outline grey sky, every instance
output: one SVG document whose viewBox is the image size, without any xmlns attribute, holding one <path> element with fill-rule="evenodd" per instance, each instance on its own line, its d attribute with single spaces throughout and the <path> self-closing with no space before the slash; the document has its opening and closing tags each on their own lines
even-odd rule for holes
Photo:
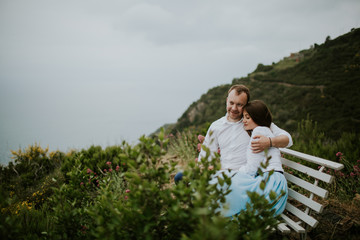
<svg viewBox="0 0 360 240">
<path fill-rule="evenodd" d="M 53 150 L 58 149 L 66 151 L 72 148 L 83 148 L 93 144 L 106 145 L 120 144 L 123 139 L 132 144 L 143 134 L 150 134 L 163 124 L 175 122 L 191 103 L 195 101 L 210 88 L 231 82 L 233 78 L 245 76 L 256 68 L 258 63 L 269 64 L 277 61 L 293 52 L 308 48 L 315 43 L 322 44 L 327 36 L 334 38 L 360 26 L 360 1 L 309 0 L 301 1 L 280 0 L 274 1 L 187 1 L 151 0 L 147 1 L 103 0 L 54 1 L 44 0 L 0 0 L 0 161 L 7 162 L 10 149 L 23 148 L 36 142 Z"/>
</svg>

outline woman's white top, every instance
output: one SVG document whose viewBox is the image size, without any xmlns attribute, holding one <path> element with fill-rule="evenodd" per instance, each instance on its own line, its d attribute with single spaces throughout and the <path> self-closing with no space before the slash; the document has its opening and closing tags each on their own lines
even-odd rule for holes
<svg viewBox="0 0 360 240">
<path fill-rule="evenodd" d="M 281 154 L 279 149 L 274 147 L 268 148 L 266 155 L 265 151 L 258 153 L 253 153 L 251 147 L 251 143 L 254 139 L 252 138 L 257 135 L 262 135 L 268 137 L 275 137 L 272 131 L 267 127 L 259 126 L 254 128 L 252 134 L 250 142 L 247 148 L 246 157 L 247 155 L 247 160 L 246 165 L 239 168 L 239 172 L 246 173 L 255 176 L 259 167 L 261 162 L 265 163 L 267 157 L 271 156 L 268 167 L 266 169 L 262 169 L 263 173 L 271 170 L 280 171 L 284 171 L 282 167 L 281 158 Z"/>
</svg>

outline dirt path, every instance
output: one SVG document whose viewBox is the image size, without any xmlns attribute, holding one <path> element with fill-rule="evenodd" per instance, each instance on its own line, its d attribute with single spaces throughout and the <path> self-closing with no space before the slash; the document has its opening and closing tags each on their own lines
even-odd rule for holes
<svg viewBox="0 0 360 240">
<path fill-rule="evenodd" d="M 322 96 L 324 96 L 324 92 L 323 91 L 325 87 L 324 85 L 299 85 L 287 83 L 281 82 L 270 81 L 268 82 L 272 83 L 288 87 L 306 88 L 315 88 L 320 90 Z M 259 81 L 255 79 L 254 76 L 250 76 L 250 81 L 252 82 L 254 82 Z"/>
</svg>

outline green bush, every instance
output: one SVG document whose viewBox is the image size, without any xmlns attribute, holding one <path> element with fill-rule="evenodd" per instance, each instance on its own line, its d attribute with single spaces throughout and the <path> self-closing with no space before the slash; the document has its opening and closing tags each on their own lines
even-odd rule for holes
<svg viewBox="0 0 360 240">
<path fill-rule="evenodd" d="M 248 209 L 232 219 L 223 217 L 219 211 L 219 204 L 223 204 L 232 180 L 226 176 L 220 177 L 216 186 L 209 183 L 212 176 L 219 168 L 219 155 L 210 161 L 206 160 L 211 153 L 205 148 L 207 155 L 200 163 L 193 159 L 187 160 L 183 180 L 174 186 L 171 174 L 175 169 L 174 158 L 166 158 L 169 139 L 165 139 L 164 133 L 160 132 L 158 137 L 151 138 L 141 137 L 139 144 L 132 146 L 125 144 L 104 149 L 97 147 L 91 147 L 87 150 L 69 153 L 63 162 L 63 166 L 52 175 L 48 175 L 33 193 L 31 198 L 24 200 L 15 199 L 5 190 L 1 195 L 2 217 L 0 223 L 2 237 L 9 239 L 70 239 L 220 239 L 260 239 L 268 235 L 277 222 L 272 216 L 269 205 L 261 195 L 250 194 L 253 203 L 248 205 Z M 196 153 L 192 140 L 191 149 Z M 256 221 L 257 225 L 247 223 Z"/>
<path fill-rule="evenodd" d="M 265 65 L 260 63 L 259 65 L 258 63 L 258 65 L 254 72 L 256 73 L 257 72 L 267 72 L 272 70 L 273 68 L 273 66 L 269 65 Z"/>
<path fill-rule="evenodd" d="M 160 134 L 158 143 L 155 139 L 140 138 L 140 144 L 131 150 L 132 157 L 128 159 L 129 167 L 129 172 L 112 175 L 108 184 L 100 188 L 95 204 L 88 208 L 88 212 L 93 218 L 95 227 L 89 231 L 94 238 L 117 239 L 179 239 L 196 231 L 199 224 L 204 225 L 213 218 L 219 218 L 218 213 L 215 213 L 221 193 L 213 186 L 209 185 L 210 176 L 215 170 L 209 171 L 203 169 L 209 166 L 210 162 L 204 161 L 202 169 L 197 165 L 194 160 L 189 163 L 193 171 L 186 171 L 182 182 L 177 185 L 171 184 L 170 174 L 176 163 L 162 162 L 161 157 L 166 153 L 165 149 L 169 141 Z"/>
</svg>

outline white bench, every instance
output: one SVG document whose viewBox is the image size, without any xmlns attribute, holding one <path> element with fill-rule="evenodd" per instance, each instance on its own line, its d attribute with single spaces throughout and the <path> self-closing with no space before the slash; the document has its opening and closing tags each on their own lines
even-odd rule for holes
<svg viewBox="0 0 360 240">
<path fill-rule="evenodd" d="M 324 206 L 315 200 L 314 195 L 316 195 L 324 199 L 328 198 L 328 191 L 318 186 L 319 180 L 329 184 L 334 180 L 334 177 L 322 171 L 325 169 L 340 170 L 344 167 L 343 164 L 327 160 L 307 154 L 285 148 L 281 148 L 280 150 L 284 155 L 295 157 L 300 163 L 300 159 L 307 162 L 310 166 L 306 166 L 295 161 L 282 157 L 282 163 L 286 171 L 284 174 L 288 182 L 289 189 L 289 198 L 284 212 L 281 216 L 284 223 L 279 224 L 278 228 L 283 234 L 287 234 L 291 232 L 290 228 L 294 231 L 300 234 L 301 239 L 306 239 L 308 227 L 313 228 L 317 227 L 318 222 L 312 214 L 314 212 L 321 213 L 324 208 Z M 302 178 L 298 176 L 302 174 Z"/>
</svg>

